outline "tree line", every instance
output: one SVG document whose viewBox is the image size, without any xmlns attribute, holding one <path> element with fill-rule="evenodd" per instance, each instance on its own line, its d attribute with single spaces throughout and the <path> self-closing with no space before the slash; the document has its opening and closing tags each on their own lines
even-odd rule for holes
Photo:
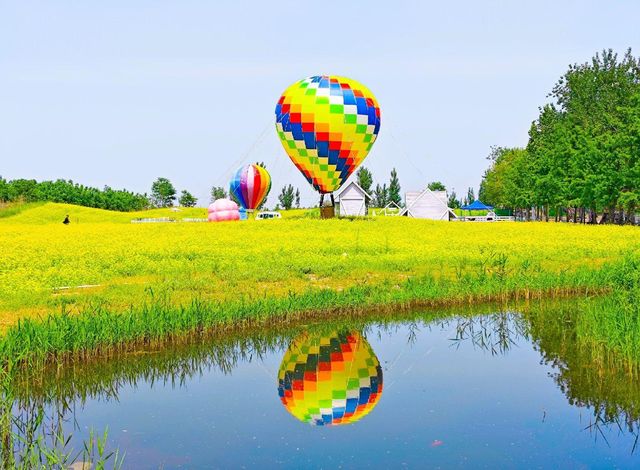
<svg viewBox="0 0 640 470">
<path fill-rule="evenodd" d="M 621 58 L 610 49 L 595 55 L 589 62 L 571 65 L 554 86 L 549 96 L 553 101 L 540 108 L 539 115 L 530 127 L 528 143 L 525 148 L 493 147 L 489 156 L 490 166 L 483 177 L 480 189 L 480 198 L 486 203 L 513 210 L 524 219 L 551 219 L 588 223 L 633 223 L 640 204 L 640 59 L 634 57 L 630 49 Z"/>
<path fill-rule="evenodd" d="M 6 203 L 15 202 L 29 202 L 46 201 L 71 204 L 118 211 L 130 211 L 146 209 L 150 204 L 147 196 L 124 190 L 115 190 L 107 186 L 102 190 L 65 180 L 47 181 L 38 182 L 33 179 L 24 179 L 6 180 L 0 176 L 0 202 Z"/>
<path fill-rule="evenodd" d="M 153 207 L 168 207 L 173 205 L 176 199 L 176 190 L 170 181 L 165 178 L 158 178 L 152 185 L 151 195 L 135 193 L 127 190 L 115 190 L 107 186 L 102 189 L 82 185 L 69 180 L 44 181 L 39 182 L 34 179 L 23 179 L 7 180 L 0 176 L 0 203 L 31 202 L 50 202 L 65 203 L 83 206 L 123 212 L 144 210 Z M 191 195 L 188 191 L 184 190 L 178 199 L 179 204 L 185 207 L 195 206 L 197 199 Z"/>
</svg>

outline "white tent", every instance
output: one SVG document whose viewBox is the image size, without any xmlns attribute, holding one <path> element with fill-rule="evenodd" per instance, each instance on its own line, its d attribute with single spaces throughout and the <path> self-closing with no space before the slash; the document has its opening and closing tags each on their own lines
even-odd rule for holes
<svg viewBox="0 0 640 470">
<path fill-rule="evenodd" d="M 450 216 L 457 218 L 453 210 L 448 207 L 448 200 L 446 191 L 433 191 L 428 188 L 421 192 L 415 191 L 405 193 L 405 209 L 401 212 L 401 216 L 408 216 L 416 218 L 420 218 L 436 220 L 450 220 Z"/>
<path fill-rule="evenodd" d="M 366 198 L 371 199 L 371 196 L 364 191 L 356 182 L 352 181 L 343 188 L 338 195 L 339 203 L 339 210 L 340 216 L 363 216 L 367 215 Z"/>
</svg>

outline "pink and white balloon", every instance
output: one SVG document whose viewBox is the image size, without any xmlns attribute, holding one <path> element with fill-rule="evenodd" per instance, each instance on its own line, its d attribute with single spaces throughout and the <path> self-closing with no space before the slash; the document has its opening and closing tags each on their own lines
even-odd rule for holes
<svg viewBox="0 0 640 470">
<path fill-rule="evenodd" d="M 240 219 L 239 209 L 236 203 L 228 199 L 218 199 L 209 206 L 208 211 L 208 219 L 210 222 L 231 221 Z"/>
</svg>

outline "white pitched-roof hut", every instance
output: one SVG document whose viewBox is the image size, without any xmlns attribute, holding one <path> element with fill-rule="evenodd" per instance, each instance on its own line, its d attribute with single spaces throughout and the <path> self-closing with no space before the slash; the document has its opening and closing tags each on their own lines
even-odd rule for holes
<svg viewBox="0 0 640 470">
<path fill-rule="evenodd" d="M 400 215 L 435 220 L 450 220 L 450 216 L 457 218 L 453 210 L 448 207 L 448 200 L 446 191 L 433 191 L 428 188 L 421 192 L 417 191 L 407 192 L 405 195 L 405 208 Z"/>
<path fill-rule="evenodd" d="M 356 182 L 352 181 L 343 188 L 338 195 L 339 203 L 339 210 L 340 216 L 366 216 L 367 214 L 366 198 L 371 199 L 371 196 L 359 186 Z"/>
<path fill-rule="evenodd" d="M 375 216 L 379 215 L 392 216 L 398 216 L 402 213 L 402 208 L 397 204 L 395 202 L 391 201 L 383 208 L 373 211 L 372 215 Z"/>
</svg>

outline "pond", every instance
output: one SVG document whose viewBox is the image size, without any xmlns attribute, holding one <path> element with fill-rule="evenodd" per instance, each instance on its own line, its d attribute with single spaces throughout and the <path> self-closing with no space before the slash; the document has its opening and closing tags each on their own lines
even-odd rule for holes
<svg viewBox="0 0 640 470">
<path fill-rule="evenodd" d="M 575 309 L 570 302 L 553 302 L 494 312 L 487 311 L 487 307 L 451 313 L 417 313 L 367 318 L 353 322 L 326 321 L 269 331 L 194 339 L 58 369 L 26 379 L 19 387 L 18 398 L 25 417 L 30 403 L 45 402 L 48 412 L 44 423 L 59 423 L 71 438 L 68 446 L 80 450 L 91 428 L 99 432 L 108 427 L 108 447 L 125 453 L 124 468 L 136 469 L 272 467 L 307 468 L 345 467 L 548 468 L 637 467 L 640 463 L 637 447 L 640 392 L 636 370 L 606 354 L 585 349 L 575 334 Z"/>
</svg>

